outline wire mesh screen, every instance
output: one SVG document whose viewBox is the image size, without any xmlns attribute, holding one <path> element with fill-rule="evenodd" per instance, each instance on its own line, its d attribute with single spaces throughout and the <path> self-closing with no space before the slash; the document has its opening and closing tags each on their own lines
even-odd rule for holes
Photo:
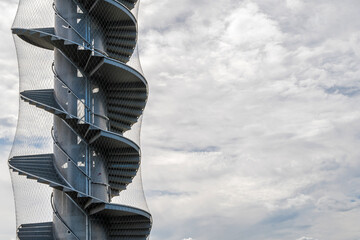
<svg viewBox="0 0 360 240">
<path fill-rule="evenodd" d="M 20 0 L 18 11 L 12 29 L 18 57 L 20 81 L 20 103 L 17 130 L 9 161 L 16 205 L 17 227 L 17 239 L 148 239 L 152 224 L 152 220 L 144 195 L 141 176 L 141 161 L 140 136 L 142 117 L 148 96 L 148 84 L 144 77 L 139 60 L 137 42 L 137 17 L 139 0 L 56 0 L 52 1 Z"/>
</svg>

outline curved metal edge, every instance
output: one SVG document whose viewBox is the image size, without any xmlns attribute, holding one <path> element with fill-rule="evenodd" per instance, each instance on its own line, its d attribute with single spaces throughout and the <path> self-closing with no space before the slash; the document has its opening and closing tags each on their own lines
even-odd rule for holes
<svg viewBox="0 0 360 240">
<path fill-rule="evenodd" d="M 112 58 L 106 57 L 104 59 L 104 63 L 115 66 L 131 73 L 138 78 L 143 82 L 146 88 L 148 88 L 148 84 L 147 81 L 143 75 L 138 71 L 132 67 L 129 66 L 123 63 Z"/>
<path fill-rule="evenodd" d="M 90 144 L 95 142 L 99 137 L 104 137 L 124 143 L 136 150 L 139 154 L 140 157 L 141 150 L 139 146 L 134 142 L 131 140 L 120 135 L 109 131 L 101 130 L 101 132 L 100 132 L 89 142 Z"/>
<path fill-rule="evenodd" d="M 119 2 L 111 0 L 103 0 L 103 1 L 108 3 L 118 8 L 127 14 L 135 24 L 136 27 L 137 25 L 137 20 L 133 13 L 132 13 L 130 9 L 129 9 L 123 4 Z"/>
<path fill-rule="evenodd" d="M 41 31 L 42 30 L 36 29 L 15 28 L 12 28 L 13 34 L 18 35 L 19 37 L 25 41 L 27 41 L 20 37 L 21 34 L 18 34 L 14 31 L 26 31 L 30 33 L 38 33 L 49 36 L 50 37 L 54 37 L 58 39 L 59 40 L 67 41 L 84 48 L 84 49 L 95 52 L 105 59 L 103 61 L 109 64 L 114 65 L 128 71 L 134 75 L 142 81 L 146 87 L 148 89 L 148 85 L 147 81 L 143 75 L 143 74 L 138 71 L 132 67 L 123 63 L 120 61 L 110 57 L 106 56 L 99 52 L 93 49 L 85 47 L 79 43 L 60 37 L 56 35 Z M 45 49 L 49 49 L 44 46 L 40 46 L 36 45 L 36 46 L 41 47 Z M 32 44 L 34 43 L 30 42 L 28 43 Z"/>
<path fill-rule="evenodd" d="M 142 209 L 125 205 L 109 203 L 108 202 L 105 206 L 104 210 L 114 210 L 126 212 L 140 215 L 145 217 L 151 220 L 152 219 L 152 215 L 148 212 Z"/>
</svg>

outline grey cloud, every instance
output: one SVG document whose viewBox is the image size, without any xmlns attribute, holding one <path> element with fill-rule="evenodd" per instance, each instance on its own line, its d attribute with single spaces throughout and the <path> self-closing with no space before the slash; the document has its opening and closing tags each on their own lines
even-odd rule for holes
<svg viewBox="0 0 360 240">
<path fill-rule="evenodd" d="M 163 190 L 170 189 L 176 192 L 188 191 L 197 193 L 189 196 L 160 196 L 150 199 L 149 206 L 154 206 L 154 217 L 173 219 L 186 229 L 186 236 L 179 232 L 161 232 L 166 225 L 155 226 L 154 238 L 181 239 L 189 235 L 197 239 L 219 239 L 216 231 L 226 234 L 226 240 L 240 235 L 247 239 L 294 239 L 322 228 L 322 213 L 317 212 L 317 203 L 329 190 L 339 193 L 352 191 L 352 183 L 341 189 L 341 184 L 354 179 L 356 170 L 349 174 L 351 167 L 357 169 L 358 120 L 360 115 L 354 107 L 359 99 L 357 94 L 343 94 L 349 89 L 357 89 L 359 72 L 356 67 L 358 63 L 355 32 L 358 22 L 349 19 L 356 17 L 353 1 L 337 2 L 275 1 L 222 1 L 220 6 L 218 2 L 199 1 L 194 4 L 184 1 L 178 3 L 169 1 L 143 2 L 141 19 L 148 19 L 141 30 L 140 41 L 143 67 L 151 86 L 151 94 L 144 120 L 143 132 L 145 187 L 157 189 L 160 184 Z M 223 220 L 222 227 L 208 234 L 199 232 L 190 224 L 209 217 L 206 208 L 218 216 L 232 211 L 240 214 Z M 248 215 L 244 209 L 236 210 L 238 206 L 249 207 L 256 204 L 256 216 L 250 225 L 263 231 L 251 231 L 232 224 L 237 221 L 241 225 Z M 195 209 L 196 217 L 186 214 L 179 220 L 171 209 Z M 206 150 L 209 146 L 216 146 L 217 155 L 190 154 L 195 149 Z M 320 236 L 325 239 L 339 239 L 339 234 L 327 235 Z M 217 229 L 208 221 L 205 226 L 211 229 Z M 330 89 L 343 89 L 338 95 Z M 314 222 L 307 220 L 305 215 L 314 217 Z M 351 222 L 351 209 L 346 220 Z M 338 8 L 336 19 L 333 11 Z M 205 203 L 198 210 L 199 202 Z M 146 174 L 153 169 L 156 173 Z M 193 8 L 185 8 L 188 3 Z M 330 224 L 336 224 L 335 218 Z"/>
<path fill-rule="evenodd" d="M 10 117 L 4 117 L 0 118 L 0 125 L 4 126 L 5 127 L 14 127 L 16 124 L 16 118 L 12 116 Z"/>
<path fill-rule="evenodd" d="M 237 240 L 241 238 L 251 240 L 297 239 L 301 236 L 315 236 L 301 239 L 352 240 L 360 237 L 354 230 L 353 222 L 360 221 L 358 203 L 359 189 L 359 124 L 360 113 L 354 106 L 358 105 L 360 43 L 358 1 L 309 1 L 295 0 L 247 1 L 197 1 L 143 0 L 140 10 L 140 56 L 145 74 L 150 84 L 150 98 L 145 112 L 142 136 L 144 184 L 154 219 L 153 240 L 177 240 L 181 239 L 208 240 L 216 239 Z M 0 119 L 13 119 L 17 112 L 17 77 L 15 53 L 9 30 L 16 4 L 1 3 L 3 10 L 0 32 L 6 39 L 0 49 L 3 53 L 0 57 L 2 77 L 0 107 L 6 114 Z M 15 133 L 13 124 L 6 133 L 1 133 L 8 140 Z M 2 156 L 6 156 L 10 150 L 8 146 L 1 149 Z M 13 236 L 9 230 L 8 239 Z"/>
<path fill-rule="evenodd" d="M 318 200 L 317 204 L 316 204 L 319 211 L 336 211 L 345 212 L 350 211 L 356 208 L 360 208 L 360 203 L 359 199 L 354 198 L 352 199 L 348 198 L 340 199 L 335 199 L 326 195 Z"/>
</svg>

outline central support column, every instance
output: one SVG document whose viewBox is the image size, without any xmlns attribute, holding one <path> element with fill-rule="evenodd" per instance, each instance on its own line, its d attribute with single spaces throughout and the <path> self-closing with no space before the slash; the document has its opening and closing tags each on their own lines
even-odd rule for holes
<svg viewBox="0 0 360 240">
<path fill-rule="evenodd" d="M 87 195 L 104 201 L 109 202 L 108 176 L 104 158 L 84 140 L 71 127 L 58 117 L 54 115 L 54 135 L 58 144 L 54 146 L 55 165 L 62 176 L 74 189 Z M 82 120 L 78 124 L 90 123 L 108 131 L 106 118 L 99 116 L 106 115 L 106 99 L 99 84 L 92 83 L 85 73 L 61 51 L 55 48 L 54 55 L 54 68 L 57 75 L 54 85 L 55 96 L 59 104 L 71 115 Z M 81 239 L 106 239 L 106 233 L 101 224 L 91 221 L 90 217 L 65 193 L 54 189 L 54 205 L 59 216 L 54 215 L 54 227 L 56 239 L 73 239 L 74 235 Z M 60 37 L 79 44 L 81 46 L 89 47 L 87 43 L 94 42 L 97 48 L 102 47 L 102 38 L 98 27 L 92 23 L 87 13 L 82 11 L 72 0 L 55 0 L 55 34 Z M 78 49 L 74 49 L 71 54 L 78 55 Z M 97 33 L 92 35 L 92 24 Z M 89 59 L 78 59 L 83 62 Z"/>
</svg>

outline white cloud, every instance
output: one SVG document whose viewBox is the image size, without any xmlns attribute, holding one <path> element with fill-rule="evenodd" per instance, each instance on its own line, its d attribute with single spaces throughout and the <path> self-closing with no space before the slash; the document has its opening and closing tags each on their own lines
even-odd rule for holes
<svg viewBox="0 0 360 240">
<path fill-rule="evenodd" d="M 302 237 L 300 238 L 296 240 L 317 240 L 317 239 L 309 237 Z"/>
<path fill-rule="evenodd" d="M 283 1 L 246 1 L 240 2 L 222 1 L 223 7 L 199 0 L 190 11 L 169 1 L 162 1 L 156 4 L 144 3 L 140 23 L 143 67 L 151 86 L 151 94 L 143 126 L 144 177 L 145 189 L 157 189 L 162 194 L 150 193 L 149 204 L 159 222 L 155 222 L 153 238 L 180 239 L 183 231 L 191 233 L 197 239 L 218 239 L 223 237 L 220 233 L 228 232 L 227 239 L 240 235 L 250 239 L 297 239 L 299 230 L 316 233 L 322 230 L 323 211 L 319 211 L 319 200 L 331 189 L 338 195 L 344 193 L 351 195 L 350 199 L 356 198 L 353 182 L 358 176 L 349 169 L 358 169 L 357 156 L 359 110 L 352 108 L 359 99 L 357 94 L 359 70 L 355 67 L 359 61 L 354 56 L 357 38 L 353 32 L 340 28 L 338 24 L 331 28 L 334 5 L 323 2 L 287 1 L 287 6 Z M 331 233 L 323 231 L 321 237 L 327 239 L 351 239 L 357 234 Z M 346 214 L 342 230 L 348 229 L 353 215 L 357 210 L 356 204 Z M 168 234 L 165 230 L 171 223 L 164 219 L 173 219 L 174 228 L 181 222 L 182 229 Z M 350 5 L 340 4 L 341 14 L 353 13 Z M 152 15 L 163 16 L 167 20 L 159 25 L 153 21 Z M 141 30 L 141 19 L 150 19 Z M 338 221 L 331 217 L 327 222 L 335 225 Z M 148 15 L 146 7 L 157 10 Z M 168 10 L 164 15 L 160 14 L 165 5 Z M 221 218 L 222 225 L 217 225 L 216 217 Z M 331 24 L 321 21 L 330 18 Z M 350 29 L 357 29 L 355 22 Z M 210 231 L 201 231 L 204 226 Z M 286 9 L 291 7 L 293 14 Z"/>
<path fill-rule="evenodd" d="M 347 198 L 343 196 L 337 196 L 335 195 L 339 195 L 334 193 L 335 197 L 334 198 L 329 196 L 324 196 L 318 199 L 316 205 L 319 211 L 323 211 L 325 212 L 327 211 L 344 212 L 350 211 L 357 208 L 360 208 L 360 202 L 358 198 Z"/>
<path fill-rule="evenodd" d="M 2 216 L 0 219 L 0 239 L 15 239 L 15 216 L 14 203 L 11 184 L 10 181 L 10 176 L 7 164 L 7 158 L 9 154 L 16 127 L 17 114 L 18 110 L 18 91 L 17 66 L 15 50 L 10 29 L 11 24 L 15 15 L 17 2 L 13 1 L 0 1 L 0 32 L 2 40 L 2 44 L 0 46 L 0 73 L 1 77 L 0 90 L 0 107 L 1 111 L 0 122 L 0 181 L 2 198 L 1 199 L 1 209 Z"/>
<path fill-rule="evenodd" d="M 286 0 L 286 3 L 287 7 L 291 9 L 292 10 L 298 10 L 302 8 L 304 3 L 303 4 L 303 0 Z"/>
</svg>

